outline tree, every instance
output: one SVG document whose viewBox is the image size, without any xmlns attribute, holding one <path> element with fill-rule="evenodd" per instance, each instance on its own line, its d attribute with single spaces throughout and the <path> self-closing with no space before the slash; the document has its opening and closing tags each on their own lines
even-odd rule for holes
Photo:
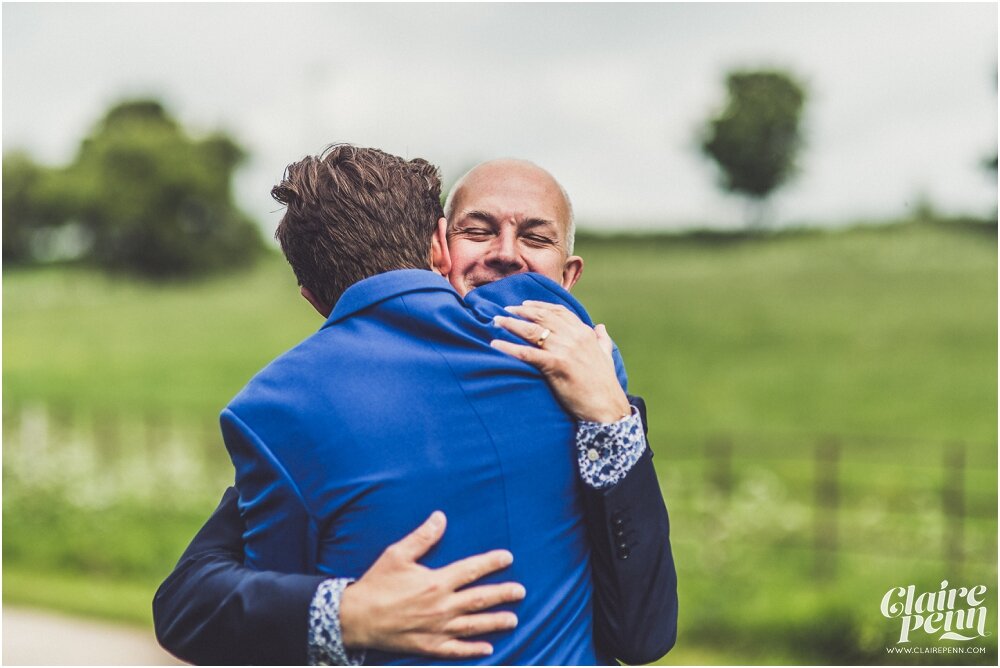
<svg viewBox="0 0 1000 668">
<path fill-rule="evenodd" d="M 63 227 L 72 215 L 72 204 L 64 192 L 65 180 L 63 170 L 39 165 L 25 152 L 13 151 L 3 156 L 3 262 L 11 264 L 23 264 L 32 262 L 45 253 L 46 241 Z"/>
<path fill-rule="evenodd" d="M 218 133 L 202 138 L 191 137 L 157 100 L 139 99 L 113 105 L 82 142 L 72 163 L 64 168 L 39 167 L 28 156 L 18 153 L 4 156 L 4 260 L 19 261 L 42 260 L 40 251 L 53 230 L 80 231 L 76 236 L 87 241 L 80 255 L 104 268 L 154 278 L 195 275 L 252 262 L 263 248 L 259 229 L 234 205 L 231 187 L 232 174 L 245 158 L 245 152 L 228 136 Z"/>
<path fill-rule="evenodd" d="M 217 134 L 201 139 L 192 139 L 156 100 L 134 100 L 120 103 L 109 110 L 82 144 L 68 172 L 70 197 L 78 204 L 78 217 L 93 235 L 92 258 L 104 267 L 155 277 L 191 275 L 251 262 L 263 246 L 257 227 L 234 206 L 230 183 L 235 168 L 246 158 L 243 150 L 225 135 Z"/>
<path fill-rule="evenodd" d="M 44 212 L 39 210 L 36 199 L 40 181 L 44 178 L 44 168 L 36 164 L 27 154 L 18 152 L 3 155 L 3 196 L 2 201 L 3 221 L 2 257 L 5 264 L 30 262 L 32 256 L 31 242 L 33 231 L 48 221 Z"/>
<path fill-rule="evenodd" d="M 751 225 L 761 224 L 764 200 L 794 174 L 796 167 L 795 160 L 802 143 L 800 120 L 806 97 L 803 87 L 788 74 L 780 71 L 734 71 L 727 76 L 728 99 L 723 110 L 708 120 L 700 138 L 702 151 L 716 162 L 721 171 L 721 186 L 728 191 L 746 196 L 757 212 L 756 219 L 751 218 Z"/>
</svg>

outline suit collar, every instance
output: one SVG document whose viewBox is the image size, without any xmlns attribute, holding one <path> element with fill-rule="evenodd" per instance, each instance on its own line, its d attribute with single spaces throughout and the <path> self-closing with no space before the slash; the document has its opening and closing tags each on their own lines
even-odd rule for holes
<svg viewBox="0 0 1000 668">
<path fill-rule="evenodd" d="M 523 273 L 509 276 L 470 291 L 464 301 L 446 278 L 430 270 L 414 269 L 404 269 L 386 272 L 355 283 L 343 293 L 323 327 L 328 327 L 380 302 L 408 293 L 423 291 L 442 291 L 452 293 L 458 302 L 477 310 L 484 303 L 493 303 L 501 306 L 519 304 L 526 298 L 539 299 L 545 301 L 562 301 L 588 325 L 592 323 L 584 307 L 555 281 L 536 273 Z"/>
<path fill-rule="evenodd" d="M 458 294 L 446 279 L 433 271 L 417 269 L 401 269 L 387 272 L 359 281 L 347 289 L 341 296 L 323 327 L 328 327 L 382 301 L 408 293 L 420 291 L 437 290 L 453 293 L 458 300 Z"/>
<path fill-rule="evenodd" d="M 523 300 L 530 299 L 562 304 L 578 315 L 582 321 L 591 326 L 593 324 L 586 310 L 581 303 L 559 284 L 546 276 L 532 272 L 511 275 L 479 287 L 466 294 L 465 301 L 474 308 L 483 302 L 490 302 L 504 306 L 521 304 Z"/>
</svg>

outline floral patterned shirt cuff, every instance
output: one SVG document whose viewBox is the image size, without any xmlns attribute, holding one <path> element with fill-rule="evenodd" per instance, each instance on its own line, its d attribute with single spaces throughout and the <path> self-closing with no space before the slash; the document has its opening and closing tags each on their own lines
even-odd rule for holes
<svg viewBox="0 0 1000 668">
<path fill-rule="evenodd" d="M 614 423 L 601 423 L 585 421 L 578 421 L 576 440 L 581 477 L 588 486 L 597 489 L 603 489 L 611 486 L 622 480 L 639 459 L 646 449 L 646 441 L 638 409 L 633 406 L 631 414 Z"/>
<path fill-rule="evenodd" d="M 351 578 L 327 579 L 320 584 L 309 608 L 308 658 L 309 665 L 324 665 L 357 666 L 363 663 L 366 651 L 349 651 L 344 647 L 340 622 L 340 608 L 342 596 L 345 587 L 355 581 Z"/>
</svg>

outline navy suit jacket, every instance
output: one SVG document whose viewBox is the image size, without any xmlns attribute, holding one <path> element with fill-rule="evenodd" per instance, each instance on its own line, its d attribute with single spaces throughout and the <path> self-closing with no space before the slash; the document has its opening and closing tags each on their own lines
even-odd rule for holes
<svg viewBox="0 0 1000 668">
<path fill-rule="evenodd" d="M 549 280 L 527 274 L 498 282 L 493 295 L 473 295 L 468 309 L 443 279 L 423 270 L 383 274 L 353 286 L 342 298 L 324 328 L 261 372 L 223 413 L 224 433 L 236 467 L 246 532 L 240 541 L 230 493 L 159 591 L 154 606 L 158 636 L 166 647 L 187 660 L 225 662 L 302 662 L 308 601 L 322 577 L 241 572 L 234 562 L 243 543 L 248 565 L 280 571 L 359 576 L 388 544 L 406 533 L 436 507 L 449 514 L 449 532 L 425 562 L 437 567 L 472 553 L 505 546 L 516 554 L 515 566 L 501 576 L 525 583 L 530 596 L 518 606 L 520 629 L 493 639 L 497 652 L 488 660 L 519 663 L 589 663 L 610 653 L 632 662 L 654 660 L 672 646 L 676 625 L 676 586 L 665 512 L 648 453 L 620 485 L 604 493 L 585 491 L 577 479 L 571 424 L 535 370 L 489 348 L 488 339 L 498 335 L 490 320 L 502 304 L 531 298 L 562 302 L 589 321 L 579 304 Z M 268 625 L 267 599 L 294 591 L 297 610 L 263 636 L 243 632 Z M 648 579 L 631 593 L 621 586 L 619 575 L 633 571 Z M 370 653 L 371 662 L 424 662 L 428 659 Z M 598 591 L 592 601 L 590 578 L 591 543 Z M 622 489 L 645 491 L 638 506 Z M 592 609 L 605 613 L 592 626 Z M 242 635 L 248 644 L 226 643 Z"/>
</svg>

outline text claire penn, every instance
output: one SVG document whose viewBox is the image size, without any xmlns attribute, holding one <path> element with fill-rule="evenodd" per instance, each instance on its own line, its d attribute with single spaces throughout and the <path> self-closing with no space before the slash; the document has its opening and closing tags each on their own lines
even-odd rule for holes
<svg viewBox="0 0 1000 668">
<path fill-rule="evenodd" d="M 922 630 L 929 635 L 941 632 L 939 639 L 966 641 L 989 635 L 986 629 L 987 609 L 983 604 L 988 587 L 980 585 L 971 588 L 961 587 L 948 589 L 948 581 L 941 582 L 940 591 L 931 591 L 915 595 L 915 586 L 893 588 L 887 591 L 881 602 L 881 613 L 887 618 L 901 618 L 901 631 L 898 643 L 909 642 L 911 631 Z M 974 633 L 976 635 L 965 635 L 959 632 Z"/>
</svg>

